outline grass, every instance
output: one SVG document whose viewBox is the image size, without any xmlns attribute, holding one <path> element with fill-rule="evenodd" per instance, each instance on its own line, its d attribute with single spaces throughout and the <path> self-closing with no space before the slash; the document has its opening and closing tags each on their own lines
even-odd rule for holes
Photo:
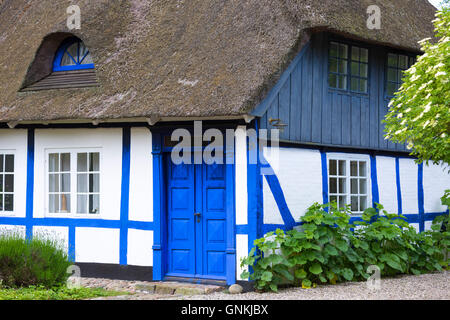
<svg viewBox="0 0 450 320">
<path fill-rule="evenodd" d="M 0 287 L 0 300 L 80 300 L 99 297 L 126 295 L 129 294 L 126 292 L 113 291 L 100 288 L 88 288 L 82 287 L 74 289 L 70 289 L 64 286 L 48 289 L 41 286 L 29 286 L 31 287 L 11 288 Z"/>
</svg>

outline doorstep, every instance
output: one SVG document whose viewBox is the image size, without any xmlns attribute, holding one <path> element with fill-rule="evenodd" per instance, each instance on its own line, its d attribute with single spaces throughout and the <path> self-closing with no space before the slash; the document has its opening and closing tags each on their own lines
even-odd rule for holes
<svg viewBox="0 0 450 320">
<path fill-rule="evenodd" d="M 169 282 L 165 281 L 163 282 L 156 282 L 145 284 L 136 284 L 135 287 L 136 291 L 139 292 L 153 294 L 180 295 L 197 295 L 208 294 L 225 290 L 224 286 L 204 284 L 199 284 L 180 282 Z"/>
</svg>

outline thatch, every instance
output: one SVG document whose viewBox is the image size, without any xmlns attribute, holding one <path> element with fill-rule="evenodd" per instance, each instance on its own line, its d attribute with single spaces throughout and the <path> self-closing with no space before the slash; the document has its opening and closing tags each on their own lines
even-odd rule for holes
<svg viewBox="0 0 450 320">
<path fill-rule="evenodd" d="M 433 35 L 432 19 L 436 10 L 425 0 L 303 0 L 161 0 L 157 1 L 135 0 L 81 0 L 77 2 L 81 9 L 81 30 L 69 31 L 66 25 L 66 7 L 73 3 L 69 1 L 39 0 L 4 0 L 0 5 L 0 121 L 42 121 L 80 119 L 117 119 L 132 118 L 241 116 L 249 112 L 261 100 L 308 37 L 311 30 L 328 29 L 369 41 L 414 51 L 420 50 L 417 41 Z M 95 64 L 99 88 L 53 90 L 34 92 L 19 92 L 21 88 L 49 74 L 48 64 L 57 45 L 69 32 L 81 38 L 91 51 Z M 382 12 L 382 30 L 370 30 L 366 28 L 367 6 L 377 4 Z"/>
</svg>

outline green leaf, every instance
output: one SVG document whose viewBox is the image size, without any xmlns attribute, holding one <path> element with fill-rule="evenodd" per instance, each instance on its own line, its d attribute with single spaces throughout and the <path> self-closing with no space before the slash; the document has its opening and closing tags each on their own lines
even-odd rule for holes
<svg viewBox="0 0 450 320">
<path fill-rule="evenodd" d="M 305 287 L 311 287 L 312 284 L 310 280 L 306 279 L 303 279 L 302 281 L 302 285 Z"/>
<path fill-rule="evenodd" d="M 338 255 L 338 253 L 337 249 L 333 246 L 329 244 L 327 244 L 324 248 L 324 252 L 329 255 L 334 256 Z"/>
<path fill-rule="evenodd" d="M 341 272 L 341 274 L 346 280 L 350 281 L 352 280 L 354 275 L 352 270 L 348 268 L 344 268 Z"/>
<path fill-rule="evenodd" d="M 335 245 L 340 251 L 345 252 L 348 250 L 348 245 L 346 241 L 344 240 L 336 240 L 335 243 Z"/>
<path fill-rule="evenodd" d="M 261 279 L 267 282 L 271 281 L 273 276 L 272 272 L 268 271 L 264 271 L 262 274 Z"/>
<path fill-rule="evenodd" d="M 295 272 L 295 277 L 299 279 L 301 279 L 306 278 L 307 274 L 307 272 L 303 269 L 297 269 Z"/>
<path fill-rule="evenodd" d="M 316 275 L 320 274 L 323 271 L 321 265 L 317 263 L 314 263 L 309 269 L 310 272 Z"/>
</svg>

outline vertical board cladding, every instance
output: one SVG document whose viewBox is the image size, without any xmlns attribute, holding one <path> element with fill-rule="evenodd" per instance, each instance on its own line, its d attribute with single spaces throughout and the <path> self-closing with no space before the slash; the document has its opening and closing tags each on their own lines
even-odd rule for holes
<svg viewBox="0 0 450 320">
<path fill-rule="evenodd" d="M 14 154 L 14 200 L 13 211 L 11 212 L 0 213 L 0 217 L 3 216 L 26 217 L 26 203 L 27 169 L 27 130 L 22 130 L 0 129 L 0 154 Z"/>
<path fill-rule="evenodd" d="M 320 151 L 315 150 L 288 148 L 280 148 L 278 152 L 272 152 L 274 148 L 265 148 L 264 151 L 265 158 L 274 170 L 279 182 L 285 198 L 286 203 L 295 221 L 299 221 L 300 216 L 304 214 L 307 208 L 316 201 L 322 202 L 322 172 Z M 265 180 L 263 189 L 264 197 L 263 201 L 264 207 L 264 224 L 283 224 L 283 220 L 274 198 Z"/>
<path fill-rule="evenodd" d="M 284 141 L 353 147 L 381 150 L 406 151 L 405 146 L 385 140 L 384 135 L 384 125 L 382 121 L 387 113 L 389 100 L 385 93 L 385 63 L 389 49 L 379 46 L 356 43 L 355 44 L 369 49 L 368 93 L 356 93 L 351 91 L 335 89 L 328 86 L 328 49 L 330 41 L 337 41 L 348 44 L 355 43 L 327 33 L 320 32 L 312 36 L 309 44 L 302 48 L 300 52 L 281 76 L 279 81 L 268 94 L 266 98 L 252 113 L 261 117 L 261 128 L 272 129 L 276 127 L 276 123 L 271 123 L 270 119 L 279 119 L 281 123 L 288 125 L 280 132 L 280 139 Z"/>
</svg>

